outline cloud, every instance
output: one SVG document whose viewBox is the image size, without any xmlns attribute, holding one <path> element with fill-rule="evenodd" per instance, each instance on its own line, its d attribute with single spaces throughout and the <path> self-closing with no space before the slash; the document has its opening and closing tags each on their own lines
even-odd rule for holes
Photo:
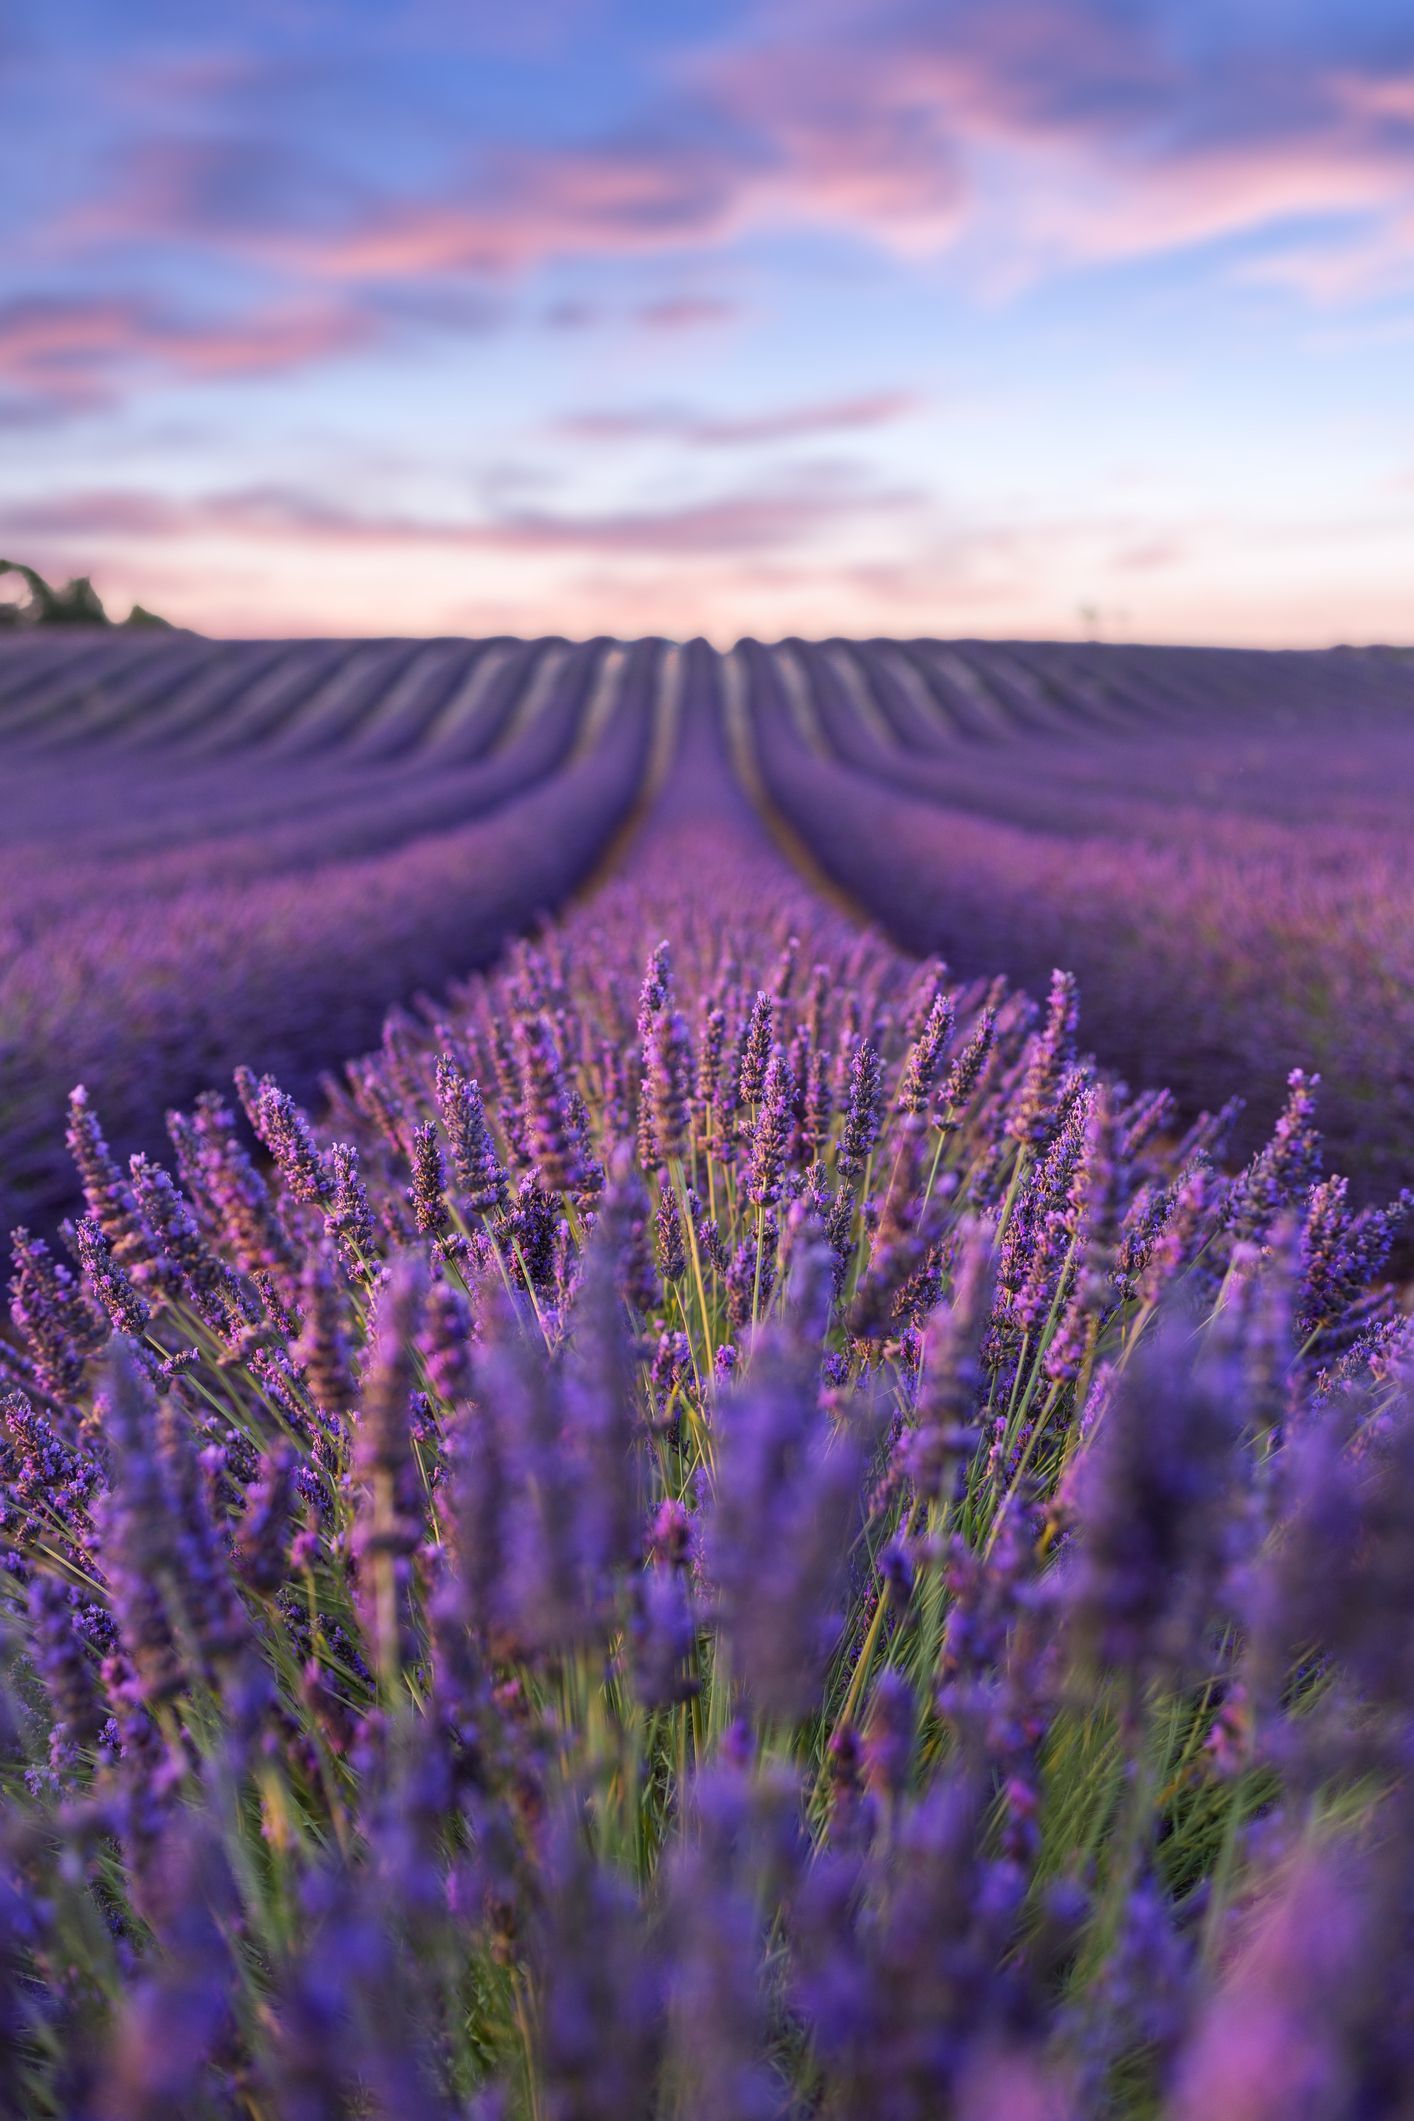
<svg viewBox="0 0 1414 2121">
<path fill-rule="evenodd" d="M 1140 539 L 1122 546 L 1113 553 L 1110 563 L 1115 570 L 1126 573 L 1152 573 L 1182 564 L 1192 557 L 1186 540 L 1170 536 L 1156 536 Z"/>
<path fill-rule="evenodd" d="M 724 296 L 681 294 L 658 298 L 621 311 L 581 298 L 563 298 L 549 305 L 541 314 L 540 323 L 555 333 L 575 333 L 625 320 L 650 333 L 688 333 L 734 323 L 746 314 L 744 304 Z"/>
<path fill-rule="evenodd" d="M 777 143 L 817 207 L 875 229 L 885 239 L 936 247 L 966 226 L 1019 253 L 1031 271 L 1174 251 L 1315 216 L 1381 213 L 1414 196 L 1414 82 L 1380 72 L 1327 71 L 1317 56 L 1282 49 L 1241 55 L 1235 68 L 1180 57 L 1154 12 L 1084 0 L 995 0 L 940 10 L 933 6 L 827 5 L 824 9 L 778 8 L 776 34 L 759 46 L 727 52 L 709 66 L 708 81 L 732 118 Z"/>
<path fill-rule="evenodd" d="M 1236 14 L 1214 37 L 1212 17 L 1146 0 L 871 0 L 761 0 L 742 22 L 659 63 L 666 71 L 626 94 L 616 129 L 529 144 L 504 136 L 465 150 L 428 88 L 428 152 L 360 166 L 319 152 L 318 126 L 298 127 L 309 85 L 291 103 L 227 96 L 213 129 L 128 138 L 101 194 L 48 234 L 56 244 L 177 242 L 233 254 L 277 277 L 355 288 L 515 279 L 557 262 L 711 255 L 759 229 L 820 225 L 910 256 L 934 256 L 972 239 L 971 268 L 1001 282 L 1283 230 L 1310 216 L 1392 223 L 1401 255 L 1414 194 L 1414 70 L 1374 54 L 1358 65 Z M 640 306 L 639 321 L 668 329 L 726 319 L 715 298 L 682 296 Z M 400 138 L 417 114 L 398 75 L 388 121 Z M 584 303 L 566 297 L 546 319 L 568 330 L 590 319 Z M 200 104 L 200 66 L 185 107 Z M 377 39 L 360 56 L 372 68 Z"/>
<path fill-rule="evenodd" d="M 744 225 L 747 187 L 739 157 L 723 145 L 666 135 L 629 137 L 585 147 L 534 152 L 506 147 L 487 157 L 483 166 L 450 179 L 441 196 L 382 204 L 329 232 L 288 231 L 270 241 L 265 256 L 334 280 L 377 280 L 461 271 L 494 278 L 522 273 L 553 259 L 656 253 L 676 247 L 715 247 Z"/>
<path fill-rule="evenodd" d="M 232 317 L 203 319 L 175 315 L 143 300 L 119 297 L 90 299 L 22 296 L 0 303 L 0 401 L 16 409 L 13 417 L 56 418 L 105 407 L 115 402 L 143 371 L 190 382 L 281 375 L 363 349 L 378 336 L 377 320 L 364 310 L 324 300 L 285 303 Z"/>
<path fill-rule="evenodd" d="M 734 322 L 743 315 L 743 306 L 728 297 L 679 295 L 659 299 L 642 305 L 634 312 L 636 322 L 650 329 L 675 332 Z"/>
<path fill-rule="evenodd" d="M 766 413 L 733 417 L 715 417 L 672 408 L 633 410 L 591 410 L 573 414 L 555 424 L 553 431 L 563 438 L 582 441 L 666 440 L 703 448 L 782 442 L 835 433 L 872 429 L 898 421 L 918 409 L 923 400 L 911 392 L 889 391 L 785 407 Z"/>
<path fill-rule="evenodd" d="M 121 489 L 101 489 L 12 503 L 0 512 L 0 526 L 7 538 L 91 545 L 218 539 L 228 543 L 250 538 L 394 550 L 410 546 L 533 556 L 697 557 L 764 553 L 810 545 L 825 529 L 844 523 L 912 514 L 925 504 L 919 491 L 809 475 L 670 506 L 588 512 L 509 507 L 490 519 L 467 522 L 387 513 L 366 513 L 299 489 L 270 482 L 184 501 Z"/>
<path fill-rule="evenodd" d="M 62 246 L 102 246 L 172 237 L 242 251 L 257 251 L 265 244 L 277 245 L 296 232 L 308 240 L 376 210 L 379 192 L 313 151 L 298 134 L 291 138 L 268 123 L 241 129 L 153 132 L 145 126 L 137 134 L 122 134 L 103 160 L 103 182 L 59 217 L 51 238 Z"/>
<path fill-rule="evenodd" d="M 1407 292 L 1414 279 L 1414 210 L 1391 216 L 1364 230 L 1287 244 L 1264 256 L 1244 261 L 1237 275 L 1247 283 L 1272 286 L 1294 292 L 1315 308 L 1334 308 L 1368 297 L 1388 297 Z"/>
</svg>

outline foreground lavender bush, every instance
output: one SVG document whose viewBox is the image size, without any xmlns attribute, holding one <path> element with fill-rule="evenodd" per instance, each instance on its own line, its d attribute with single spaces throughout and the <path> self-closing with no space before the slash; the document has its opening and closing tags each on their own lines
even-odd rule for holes
<svg viewBox="0 0 1414 2121">
<path fill-rule="evenodd" d="M 1322 1176 L 1309 1083 L 1298 1078 L 1273 1141 L 1234 1178 L 1217 1167 L 1218 1122 L 1174 1141 L 1161 1098 L 1127 1094 L 1078 1053 L 1074 986 L 1058 974 L 1046 1005 L 901 960 L 800 891 L 763 843 L 716 746 L 715 662 L 688 652 L 678 765 L 627 873 L 461 996 L 435 1035 L 397 1019 L 316 1127 L 276 1081 L 241 1072 L 236 1105 L 212 1094 L 171 1124 L 172 1160 L 116 1162 L 84 1097 L 69 1126 L 87 1210 L 62 1249 L 18 1239 L 3 1469 L 8 1613 L 0 1841 L 0 2062 L 6 2111 L 33 2116 L 623 2116 L 1362 2115 L 1399 2111 L 1414 2060 L 1409 1908 L 1414 1462 L 1410 1337 L 1370 1288 L 1393 1225 Z"/>
</svg>

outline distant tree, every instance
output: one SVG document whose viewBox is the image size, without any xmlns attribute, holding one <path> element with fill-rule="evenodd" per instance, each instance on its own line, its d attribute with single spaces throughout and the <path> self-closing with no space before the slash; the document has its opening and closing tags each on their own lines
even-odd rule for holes
<svg viewBox="0 0 1414 2121">
<path fill-rule="evenodd" d="M 21 601 L 0 593 L 0 627 L 27 627 L 39 625 L 74 624 L 109 626 L 113 624 L 88 576 L 74 579 L 62 587 L 50 585 L 38 571 L 21 563 L 0 558 L 0 583 L 8 576 L 18 577 L 27 592 Z M 165 625 L 169 623 L 135 604 L 124 625 Z"/>
</svg>

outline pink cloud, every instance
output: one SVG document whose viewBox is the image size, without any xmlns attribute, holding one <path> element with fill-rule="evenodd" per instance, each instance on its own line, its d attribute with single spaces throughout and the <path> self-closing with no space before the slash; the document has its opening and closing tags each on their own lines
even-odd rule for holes
<svg viewBox="0 0 1414 2121">
<path fill-rule="evenodd" d="M 638 411 L 590 411 L 572 415 L 556 424 L 555 432 L 569 439 L 613 442 L 643 439 L 663 439 L 706 448 L 744 444 L 760 444 L 808 438 L 824 434 L 871 429 L 896 422 L 918 409 L 923 400 L 911 392 L 890 391 L 791 406 L 761 414 L 736 417 L 714 417 L 670 409 Z"/>
<path fill-rule="evenodd" d="M 896 248 L 934 250 L 971 231 L 989 250 L 997 278 L 1033 277 L 1064 265 L 1162 253 L 1319 215 L 1383 215 L 1414 203 L 1414 77 L 1327 72 L 1295 56 L 1256 67 L 1239 95 L 1223 75 L 1180 64 L 1160 47 L 1154 23 L 1082 0 L 1001 0 L 949 10 L 857 0 L 790 2 L 775 9 L 771 36 L 705 60 L 701 77 L 722 111 L 774 150 L 781 192 L 804 212 L 865 228 Z"/>
<path fill-rule="evenodd" d="M 1073 258 L 1104 260 L 1166 252 L 1270 227 L 1309 216 L 1352 214 L 1388 208 L 1399 195 L 1400 173 L 1385 155 L 1352 142 L 1275 140 L 1211 144 L 1132 170 L 1129 183 L 1097 180 L 1093 172 L 1077 170 L 1069 188 L 1056 187 L 1032 215 L 1032 239 L 1042 246 L 1062 244 Z"/>
<path fill-rule="evenodd" d="M 735 156 L 722 147 L 663 139 L 530 154 L 522 150 L 501 150 L 480 170 L 449 181 L 442 196 L 379 204 L 330 228 L 282 228 L 254 231 L 247 246 L 265 261 L 337 280 L 392 280 L 463 271 L 493 277 L 519 273 L 550 259 L 718 245 L 743 224 L 742 174 Z"/>
<path fill-rule="evenodd" d="M 1149 573 L 1179 565 L 1190 557 L 1186 542 L 1175 537 L 1159 536 L 1140 539 L 1122 546 L 1113 554 L 1111 564 L 1117 570 L 1128 573 Z"/>
<path fill-rule="evenodd" d="M 1295 49 L 1254 59 L 1238 81 L 1181 54 L 1153 13 L 1100 0 L 892 0 L 764 0 L 749 28 L 678 57 L 657 100 L 612 137 L 534 150 L 493 142 L 416 195 L 396 195 L 326 169 L 297 142 L 231 136 L 142 140 L 105 196 L 56 232 L 60 242 L 172 239 L 225 249 L 280 275 L 344 285 L 514 277 L 555 261 L 713 252 L 754 229 L 815 223 L 858 234 L 903 254 L 935 255 L 971 233 L 997 280 L 1162 252 L 1277 227 L 1303 216 L 1395 214 L 1414 197 L 1414 76 L 1324 66 Z M 706 296 L 643 305 L 639 321 L 668 329 L 720 320 L 725 308 Z M 584 318 L 572 302 L 557 312 L 566 325 Z"/>
<path fill-rule="evenodd" d="M 139 300 L 22 298 L 0 305 L 0 385 L 51 409 L 79 409 L 111 402 L 134 373 L 146 367 L 189 381 L 281 374 L 369 345 L 376 333 L 376 320 L 352 308 L 323 302 L 279 305 L 231 318 L 203 321 L 175 317 Z"/>
<path fill-rule="evenodd" d="M 726 297 L 680 295 L 644 304 L 635 313 L 636 321 L 650 329 L 669 331 L 684 331 L 736 321 L 742 314 L 742 305 Z"/>
<path fill-rule="evenodd" d="M 1414 273 L 1414 210 L 1388 217 L 1359 234 L 1287 245 L 1265 257 L 1246 261 L 1240 275 L 1247 282 L 1287 288 L 1317 307 L 1334 307 L 1368 295 L 1388 294 L 1408 288 Z"/>
<path fill-rule="evenodd" d="M 292 489 L 270 484 L 184 501 L 128 491 L 104 489 L 12 504 L 0 512 L 0 526 L 6 536 L 79 544 L 257 538 L 354 547 L 474 549 L 501 555 L 711 556 L 761 552 L 807 545 L 827 526 L 871 518 L 904 515 L 921 508 L 923 496 L 907 489 L 851 486 L 805 478 L 792 485 L 752 488 L 674 507 L 585 513 L 522 509 L 491 520 L 467 523 L 394 515 L 367 515 Z"/>
</svg>

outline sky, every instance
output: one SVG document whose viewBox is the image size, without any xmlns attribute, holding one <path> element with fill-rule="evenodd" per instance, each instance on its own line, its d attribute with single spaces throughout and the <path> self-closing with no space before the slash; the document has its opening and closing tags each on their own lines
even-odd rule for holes
<svg viewBox="0 0 1414 2121">
<path fill-rule="evenodd" d="M 0 10 L 0 551 L 212 633 L 811 634 L 1078 637 L 1303 645 L 1414 638 L 1414 11 L 1405 0 L 507 0 L 256 0 L 218 11 L 169 0 L 54 0 Z"/>
</svg>

